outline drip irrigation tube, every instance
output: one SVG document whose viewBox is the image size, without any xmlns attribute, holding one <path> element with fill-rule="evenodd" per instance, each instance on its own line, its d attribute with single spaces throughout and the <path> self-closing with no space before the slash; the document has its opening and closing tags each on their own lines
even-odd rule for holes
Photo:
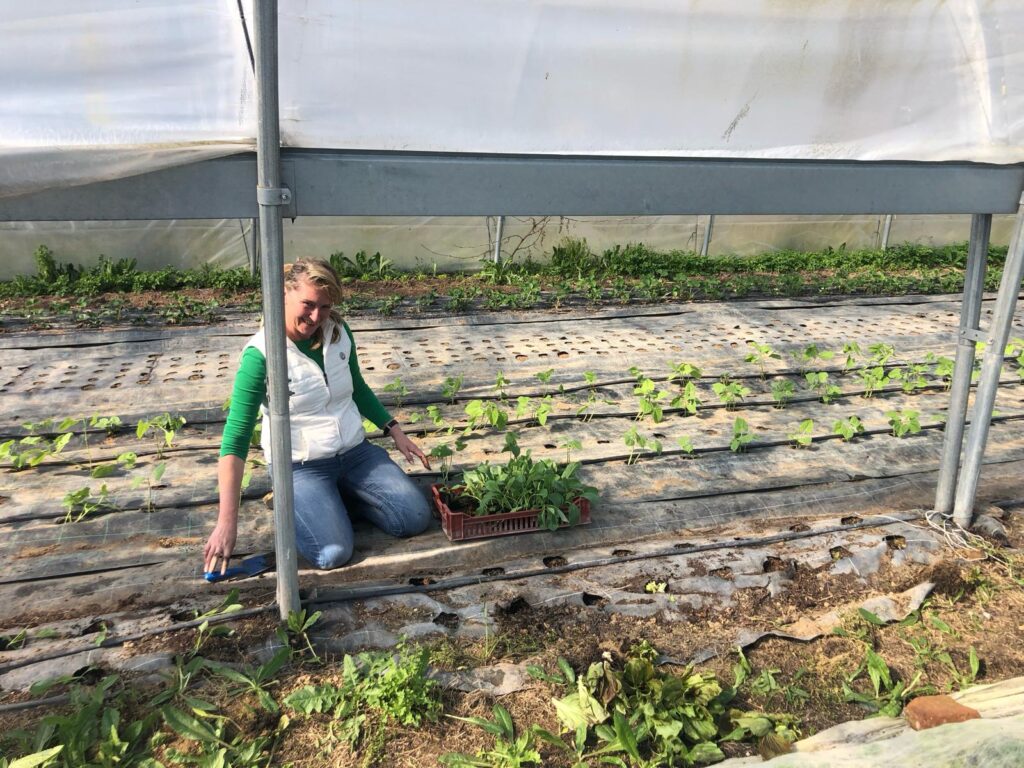
<svg viewBox="0 0 1024 768">
<path fill-rule="evenodd" d="M 509 572 L 461 576 L 425 584 L 394 584 L 332 590 L 300 601 L 303 606 L 325 605 L 406 594 L 425 594 L 485 583 L 516 580 L 546 575 L 560 574 L 636 561 L 692 554 L 730 548 L 755 547 L 865 528 L 881 527 L 923 519 L 925 515 L 924 510 L 869 518 L 854 523 L 804 531 L 788 531 L 768 536 L 743 538 L 692 545 L 678 545 L 649 552 L 600 558 L 558 566 L 527 569 Z M 34 664 L 89 651 L 120 646 L 131 641 L 196 627 L 203 623 L 220 624 L 254 616 L 274 610 L 277 605 L 271 605 L 241 610 L 227 614 L 199 619 L 151 629 L 125 636 L 109 637 L 97 645 L 61 651 L 33 658 L 16 661 L 0 666 L 0 675 Z"/>
</svg>

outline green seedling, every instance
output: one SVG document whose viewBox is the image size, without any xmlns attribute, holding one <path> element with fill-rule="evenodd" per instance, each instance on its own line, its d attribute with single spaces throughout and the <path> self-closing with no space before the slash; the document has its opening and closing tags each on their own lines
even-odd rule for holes
<svg viewBox="0 0 1024 768">
<path fill-rule="evenodd" d="M 581 450 L 582 444 L 580 440 L 576 439 L 570 439 L 559 444 L 559 447 L 565 449 L 566 455 L 565 464 L 567 465 L 571 463 L 571 450 Z"/>
<path fill-rule="evenodd" d="M 499 370 L 496 376 L 493 388 L 497 391 L 499 400 L 504 401 L 506 398 L 506 389 L 510 383 L 508 379 L 505 377 L 504 372 Z"/>
<path fill-rule="evenodd" d="M 911 393 L 928 387 L 928 381 L 925 375 L 928 369 L 926 365 L 922 364 L 911 364 L 901 370 L 902 390 L 907 393 Z M 890 378 L 895 378 L 890 374 Z"/>
<path fill-rule="evenodd" d="M 556 662 L 558 669 L 558 674 L 550 674 L 538 665 L 533 664 L 527 665 L 526 670 L 529 675 L 535 679 L 563 686 L 570 686 L 575 684 L 576 680 L 575 672 L 570 664 L 564 658 L 559 657 Z"/>
<path fill-rule="evenodd" d="M 730 442 L 730 450 L 734 452 L 742 452 L 745 448 L 754 438 L 754 434 L 749 425 L 743 418 L 737 417 L 734 421 L 732 438 Z"/>
<path fill-rule="evenodd" d="M 201 625 L 197 625 L 190 656 L 195 657 L 199 656 L 202 649 L 212 638 L 229 636 L 234 634 L 234 629 L 219 623 L 211 624 L 210 620 L 231 614 L 242 609 L 242 604 L 238 602 L 238 589 L 232 589 L 222 602 L 211 610 L 201 613 L 196 612 L 196 619 L 202 619 Z"/>
<path fill-rule="evenodd" d="M 499 431 L 504 430 L 508 423 L 508 414 L 506 410 L 495 402 L 476 399 L 468 402 L 464 410 L 469 419 L 469 431 L 474 430 L 479 427 L 489 425 Z"/>
<path fill-rule="evenodd" d="M 136 429 L 136 438 L 141 439 L 151 432 L 158 435 L 157 440 L 157 457 L 162 459 L 164 450 L 172 447 L 174 438 L 179 430 L 187 423 L 184 416 L 165 413 L 163 415 L 149 419 L 139 420 Z"/>
<path fill-rule="evenodd" d="M 861 420 L 856 416 L 851 416 L 844 419 L 835 420 L 832 427 L 833 433 L 841 436 L 844 442 L 850 442 L 856 437 L 864 433 L 865 429 Z"/>
<path fill-rule="evenodd" d="M 147 496 L 143 511 L 150 512 L 155 511 L 155 506 L 153 502 L 153 490 L 163 487 L 161 482 L 167 467 L 166 462 L 161 461 L 152 465 L 149 471 L 143 475 L 137 475 L 132 478 L 131 485 L 132 489 L 136 489 L 146 482 L 147 492 Z"/>
<path fill-rule="evenodd" d="M 828 372 L 824 371 L 807 372 L 805 378 L 808 387 L 819 394 L 823 403 L 828 404 L 832 402 L 843 393 L 838 386 L 831 383 Z"/>
<path fill-rule="evenodd" d="M 265 663 L 254 667 L 240 669 L 213 661 L 205 661 L 205 667 L 215 674 L 240 686 L 227 692 L 233 698 L 248 693 L 254 695 L 262 709 L 275 716 L 280 710 L 269 689 L 277 684 L 275 677 L 291 658 L 294 648 L 287 645 L 277 651 L 272 658 Z"/>
<path fill-rule="evenodd" d="M 667 390 L 659 390 L 653 380 L 641 375 L 633 391 L 637 398 L 638 410 L 634 420 L 641 420 L 649 416 L 656 423 L 661 422 L 664 417 L 661 402 L 671 396 Z"/>
<path fill-rule="evenodd" d="M 518 441 L 518 435 L 515 431 L 510 431 L 505 434 L 502 452 L 511 454 L 514 457 L 520 457 L 521 451 Z"/>
<path fill-rule="evenodd" d="M 892 435 L 898 438 L 902 438 L 909 434 L 915 434 L 921 432 L 921 426 L 919 422 L 919 415 L 917 411 L 910 410 L 902 411 L 891 410 L 884 412 L 892 429 Z"/>
<path fill-rule="evenodd" d="M 870 648 L 865 648 L 865 659 L 853 674 L 847 677 L 843 682 L 842 687 L 845 700 L 862 705 L 877 715 L 895 717 L 899 715 L 906 701 L 911 697 L 922 675 L 920 671 L 907 683 L 903 681 L 895 681 L 886 662 Z M 866 670 L 872 687 L 866 692 L 854 688 L 853 684 Z"/>
<path fill-rule="evenodd" d="M 439 407 L 435 405 L 428 405 L 426 409 L 426 415 L 439 432 L 447 428 L 447 424 Z"/>
<path fill-rule="evenodd" d="M 737 382 L 730 380 L 727 376 L 723 376 L 720 381 L 713 383 L 712 388 L 721 403 L 724 404 L 727 410 L 733 410 L 739 402 L 751 394 L 751 390 L 747 387 Z"/>
<path fill-rule="evenodd" d="M 623 440 L 626 446 L 630 447 L 630 453 L 627 459 L 627 465 L 635 464 L 643 453 L 647 451 L 657 454 L 662 453 L 662 446 L 661 442 L 654 438 L 649 438 L 642 435 L 634 425 L 626 431 L 623 436 Z"/>
<path fill-rule="evenodd" d="M 47 432 L 52 426 L 52 420 L 49 419 L 43 422 L 29 423 L 22 425 L 32 434 L 17 440 L 13 439 L 0 443 L 0 461 L 9 461 L 16 471 L 37 466 L 47 459 L 60 455 L 74 434 L 66 429 L 77 423 L 78 419 L 65 419 L 58 426 L 59 434 L 52 438 L 35 432 Z"/>
<path fill-rule="evenodd" d="M 533 399 L 528 396 L 518 396 L 516 401 L 515 416 L 520 419 L 530 412 Z"/>
<path fill-rule="evenodd" d="M 859 345 L 855 342 L 848 342 L 843 344 L 842 351 L 845 358 L 843 371 L 848 371 L 855 367 L 860 356 L 862 354 Z"/>
<path fill-rule="evenodd" d="M 670 383 L 676 381 L 684 383 L 700 378 L 701 374 L 701 369 L 691 363 L 685 362 L 678 362 L 670 364 L 670 374 L 667 380 Z"/>
<path fill-rule="evenodd" d="M 814 423 L 812 419 L 806 419 L 800 422 L 796 430 L 788 435 L 789 439 L 793 442 L 794 446 L 800 448 L 804 448 L 810 446 L 813 441 L 813 433 Z"/>
<path fill-rule="evenodd" d="M 463 450 L 467 443 L 461 438 L 457 438 L 452 444 L 444 444 L 435 446 L 429 453 L 430 458 L 439 460 L 439 470 L 441 474 L 441 479 L 442 485 L 447 486 L 449 483 L 449 478 L 452 467 L 453 458 L 456 452 Z"/>
<path fill-rule="evenodd" d="M 676 439 L 677 445 L 683 453 L 685 455 L 690 456 L 694 455 L 694 447 L 691 438 L 688 436 L 681 436 Z"/>
<path fill-rule="evenodd" d="M 383 387 L 383 391 L 392 394 L 395 400 L 395 407 L 400 410 L 405 398 L 411 393 L 400 377 L 396 377 L 393 381 Z"/>
<path fill-rule="evenodd" d="M 670 401 L 671 408 L 680 408 L 686 415 L 695 415 L 702 404 L 702 402 L 698 394 L 697 387 L 693 381 L 687 381 L 683 387 L 682 392 Z"/>
<path fill-rule="evenodd" d="M 935 356 L 934 353 L 928 353 L 925 361 L 933 366 L 931 374 L 942 381 L 946 390 L 951 387 L 954 370 L 954 360 L 950 358 L 942 356 Z"/>
<path fill-rule="evenodd" d="M 532 765 L 542 765 L 541 756 L 534 746 L 534 733 L 531 728 L 518 735 L 511 717 L 507 710 L 499 704 L 493 706 L 493 721 L 477 717 L 466 718 L 451 716 L 455 719 L 478 726 L 487 733 L 495 737 L 493 748 L 480 750 L 473 756 L 460 753 L 447 753 L 440 756 L 439 763 L 452 768 L 516 768 Z"/>
<path fill-rule="evenodd" d="M 760 376 L 763 381 L 766 377 L 766 363 L 773 359 L 779 359 L 780 355 L 774 351 L 769 345 L 747 340 L 747 346 L 751 351 L 746 354 L 744 358 L 745 362 L 756 364 L 760 372 Z"/>
<path fill-rule="evenodd" d="M 820 361 L 825 362 L 834 359 L 835 353 L 826 349 L 820 349 L 817 344 L 811 344 L 792 354 L 800 370 L 803 371 Z"/>
<path fill-rule="evenodd" d="M 23 647 L 28 637 L 27 630 L 23 629 L 13 635 L 0 636 L 0 651 L 10 651 L 17 650 Z"/>
<path fill-rule="evenodd" d="M 866 367 L 858 370 L 856 374 L 861 381 L 864 387 L 862 397 L 868 399 L 873 397 L 874 393 L 886 385 L 889 379 L 883 366 L 878 365 L 873 367 Z"/>
<path fill-rule="evenodd" d="M 871 355 L 871 361 L 877 365 L 884 366 L 888 361 L 894 357 L 895 353 L 894 347 L 888 344 L 879 342 L 869 346 L 868 350 Z"/>
<path fill-rule="evenodd" d="M 773 381 L 771 387 L 771 394 L 777 409 L 784 409 L 796 392 L 795 384 L 790 380 L 784 378 Z"/>
<path fill-rule="evenodd" d="M 546 394 L 540 401 L 534 410 L 533 417 L 537 421 L 538 425 L 542 427 L 546 425 L 547 419 L 553 407 L 552 397 Z"/>
<path fill-rule="evenodd" d="M 447 377 L 442 384 L 442 396 L 451 404 L 455 403 L 457 396 L 463 385 L 463 374 L 456 377 Z"/>
<path fill-rule="evenodd" d="M 305 608 L 298 611 L 291 611 L 284 623 L 277 628 L 276 633 L 279 640 L 289 649 L 289 656 L 299 653 L 308 653 L 313 661 L 319 662 L 320 660 L 312 644 L 309 631 L 323 615 L 320 610 L 309 614 Z"/>
<path fill-rule="evenodd" d="M 654 594 L 665 593 L 668 587 L 668 583 L 664 581 L 650 580 L 644 584 L 644 591 L 649 594 Z"/>
<path fill-rule="evenodd" d="M 107 487 L 104 483 L 94 496 L 90 487 L 83 487 L 65 494 L 61 503 L 66 511 L 63 523 L 77 523 L 99 512 L 112 511 L 117 508 L 109 501 L 109 492 Z"/>
<path fill-rule="evenodd" d="M 103 431 L 108 437 L 112 437 L 122 425 L 121 418 L 115 415 L 111 416 L 99 416 L 95 414 L 87 420 L 82 418 L 83 430 L 83 438 L 88 449 L 88 428 Z"/>
<path fill-rule="evenodd" d="M 554 369 L 548 369 L 548 370 L 536 373 L 535 378 L 541 383 L 546 385 L 550 383 L 552 376 L 554 372 Z"/>
</svg>

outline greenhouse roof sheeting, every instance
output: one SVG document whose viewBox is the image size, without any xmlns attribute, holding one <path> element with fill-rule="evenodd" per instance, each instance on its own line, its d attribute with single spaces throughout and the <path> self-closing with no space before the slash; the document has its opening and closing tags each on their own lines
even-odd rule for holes
<svg viewBox="0 0 1024 768">
<path fill-rule="evenodd" d="M 429 152 L 846 160 L 973 161 L 1004 164 L 1024 161 L 1024 7 L 1018 0 L 860 0 L 854 3 L 836 0 L 559 0 L 442 0 L 427 4 L 413 0 L 309 0 L 281 4 L 279 41 L 282 142 L 288 147 Z M 156 0 L 95 0 L 87 9 L 69 0 L 10 8 L 0 27 L 5 44 L 0 49 L 0 196 L 117 178 L 255 147 L 254 84 L 247 36 L 251 36 L 252 2 L 160 2 Z"/>
</svg>

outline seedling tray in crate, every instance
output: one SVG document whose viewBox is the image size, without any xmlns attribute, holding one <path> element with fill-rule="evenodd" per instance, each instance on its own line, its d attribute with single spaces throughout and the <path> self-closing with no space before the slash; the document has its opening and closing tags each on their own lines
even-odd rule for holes
<svg viewBox="0 0 1024 768">
<path fill-rule="evenodd" d="M 533 532 L 546 529 L 538 524 L 538 510 L 524 510 L 507 513 L 476 516 L 451 510 L 442 498 L 440 485 L 431 485 L 433 501 L 441 520 L 443 530 L 451 541 L 457 541 L 477 539 Z M 579 525 L 590 524 L 590 502 L 585 498 L 574 500 L 580 511 Z M 568 523 L 561 523 L 560 528 L 570 527 Z"/>
</svg>

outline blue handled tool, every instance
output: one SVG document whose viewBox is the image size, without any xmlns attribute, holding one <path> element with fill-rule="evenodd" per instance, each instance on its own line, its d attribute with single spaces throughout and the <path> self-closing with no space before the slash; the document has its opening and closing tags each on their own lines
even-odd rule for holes
<svg viewBox="0 0 1024 768">
<path fill-rule="evenodd" d="M 219 571 L 205 572 L 204 577 L 207 581 L 213 583 L 230 579 L 251 577 L 272 570 L 274 566 L 273 557 L 269 554 L 259 554 L 242 559 L 239 564 L 228 568 L 223 574 Z"/>
</svg>

